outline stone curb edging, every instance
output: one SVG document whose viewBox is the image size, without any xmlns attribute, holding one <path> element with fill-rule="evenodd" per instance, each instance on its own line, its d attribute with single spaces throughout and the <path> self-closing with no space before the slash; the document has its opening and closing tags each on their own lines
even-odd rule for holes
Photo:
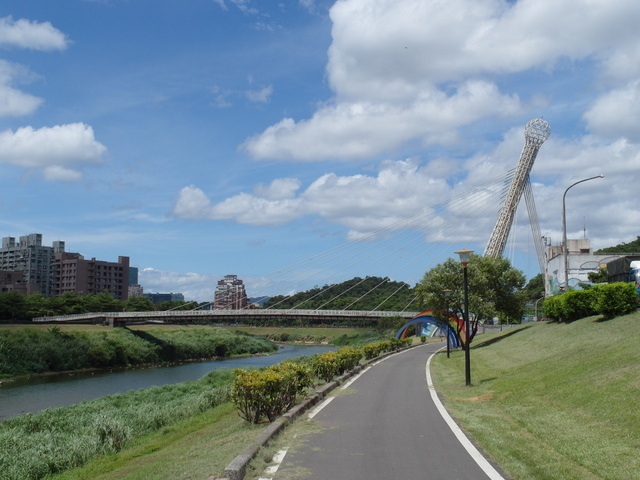
<svg viewBox="0 0 640 480">
<path fill-rule="evenodd" d="M 325 398 L 330 392 L 339 386 L 371 364 L 380 360 L 388 356 L 419 345 L 415 345 L 390 352 L 386 352 L 379 356 L 369 360 L 318 388 L 315 393 L 306 398 L 265 428 L 253 445 L 249 446 L 239 455 L 234 458 L 227 466 L 224 471 L 225 477 L 222 478 L 214 476 L 207 478 L 207 480 L 243 480 L 246 474 L 247 467 L 251 460 L 256 456 L 260 449 L 283 430 L 287 425 L 292 423 L 298 417 Z"/>
</svg>

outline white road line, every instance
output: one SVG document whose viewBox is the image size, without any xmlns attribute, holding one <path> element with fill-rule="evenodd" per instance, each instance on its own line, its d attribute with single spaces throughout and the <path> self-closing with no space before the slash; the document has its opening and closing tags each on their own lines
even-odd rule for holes
<svg viewBox="0 0 640 480">
<path fill-rule="evenodd" d="M 372 367 L 367 367 L 363 370 L 357 375 L 353 377 L 346 383 L 340 387 L 343 390 L 347 388 L 362 375 L 370 369 Z"/>
<path fill-rule="evenodd" d="M 272 475 L 276 473 L 279 467 L 288 451 L 288 447 L 285 449 L 280 450 L 273 456 L 272 460 L 275 464 L 266 468 L 264 473 Z M 259 477 L 258 480 L 273 480 L 273 477 Z"/>
<path fill-rule="evenodd" d="M 308 414 L 308 420 L 312 419 L 315 415 L 316 415 L 327 405 L 336 397 L 333 396 L 329 396 L 331 397 L 328 397 Z"/>
<path fill-rule="evenodd" d="M 446 410 L 438 397 L 433 384 L 430 372 L 430 364 L 435 352 L 429 358 L 426 364 L 426 381 L 432 398 L 439 412 L 456 437 L 478 465 L 487 475 L 492 480 L 505 480 L 484 457 L 471 442 L 449 414 Z"/>
</svg>

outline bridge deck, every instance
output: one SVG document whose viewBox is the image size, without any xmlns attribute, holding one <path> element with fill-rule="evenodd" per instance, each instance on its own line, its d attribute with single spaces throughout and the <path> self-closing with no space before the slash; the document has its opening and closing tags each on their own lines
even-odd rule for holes
<svg viewBox="0 0 640 480">
<path fill-rule="evenodd" d="M 357 320 L 371 320 L 380 318 L 399 317 L 406 319 L 412 319 L 418 312 L 366 311 L 342 310 L 251 309 L 246 310 L 211 310 L 177 311 L 129 312 L 96 312 L 68 315 L 36 317 L 32 322 L 91 323 L 108 323 L 112 324 L 158 322 L 210 322 L 214 323 L 235 322 L 245 322 L 254 319 L 269 319 L 277 318 L 299 320 L 325 320 L 325 321 L 346 319 Z"/>
</svg>

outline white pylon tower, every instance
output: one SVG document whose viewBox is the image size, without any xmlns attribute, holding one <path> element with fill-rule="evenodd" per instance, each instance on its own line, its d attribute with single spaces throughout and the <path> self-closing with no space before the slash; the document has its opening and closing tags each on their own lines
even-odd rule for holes
<svg viewBox="0 0 640 480">
<path fill-rule="evenodd" d="M 551 130 L 549 124 L 543 119 L 537 118 L 528 122 L 524 129 L 525 143 L 505 201 L 484 253 L 484 256 L 496 258 L 503 254 L 520 198 L 525 191 L 530 223 L 532 227 L 537 250 L 541 248 L 541 238 L 539 234 L 539 227 L 535 210 L 529 177 L 530 172 L 540 147 L 549 137 Z M 543 262 L 544 252 L 537 251 L 539 261 Z M 541 271 L 544 269 L 541 262 Z"/>
</svg>

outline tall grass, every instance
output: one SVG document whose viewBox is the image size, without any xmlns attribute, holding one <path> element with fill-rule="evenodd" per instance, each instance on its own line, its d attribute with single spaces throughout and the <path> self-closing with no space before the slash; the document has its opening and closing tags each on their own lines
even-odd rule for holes
<svg viewBox="0 0 640 480">
<path fill-rule="evenodd" d="M 213 371 L 198 381 L 145 389 L 109 396 L 68 407 L 45 410 L 36 414 L 27 414 L 0 422 L 0 480 L 36 480 L 81 465 L 98 456 L 119 451 L 132 439 L 160 429 L 228 401 L 233 374 L 229 369 L 224 368 Z"/>
<path fill-rule="evenodd" d="M 471 348 L 472 387 L 465 387 L 463 354 L 456 350 L 448 360 L 445 354 L 437 355 L 432 369 L 438 392 L 443 395 L 447 407 L 462 425 L 515 480 L 557 479 L 570 480 L 604 479 L 617 480 L 638 479 L 640 470 L 640 418 L 637 414 L 640 409 L 640 351 L 637 340 L 640 336 L 640 313 L 605 321 L 598 317 L 591 317 L 568 324 L 534 324 L 515 330 L 478 336 Z"/>
</svg>

